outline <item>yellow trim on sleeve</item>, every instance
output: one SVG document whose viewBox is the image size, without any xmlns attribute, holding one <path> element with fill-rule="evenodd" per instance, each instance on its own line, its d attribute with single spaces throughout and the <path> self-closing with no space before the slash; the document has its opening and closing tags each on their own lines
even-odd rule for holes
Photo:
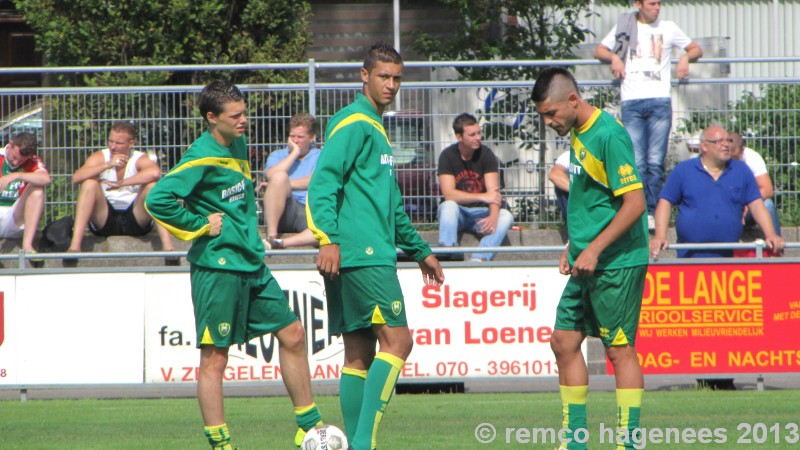
<svg viewBox="0 0 800 450">
<path fill-rule="evenodd" d="M 210 224 L 207 224 L 195 231 L 186 231 L 172 226 L 151 215 L 145 203 L 145 209 L 155 222 L 164 228 L 175 237 L 184 241 L 190 241 L 208 233 L 210 229 Z"/>
<path fill-rule="evenodd" d="M 319 245 L 322 246 L 331 244 L 332 242 L 326 233 L 325 233 L 320 229 L 316 227 L 310 210 L 310 199 L 307 198 L 305 208 L 308 228 L 312 231 L 314 238 L 319 241 Z"/>
<path fill-rule="evenodd" d="M 641 183 L 637 183 L 622 187 L 614 192 L 614 195 L 618 197 L 628 192 L 640 189 L 643 189 L 643 184 Z"/>
</svg>

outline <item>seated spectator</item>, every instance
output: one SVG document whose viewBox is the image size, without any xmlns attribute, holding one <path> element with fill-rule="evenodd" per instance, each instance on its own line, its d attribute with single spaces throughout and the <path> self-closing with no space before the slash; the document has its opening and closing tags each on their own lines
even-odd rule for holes
<svg viewBox="0 0 800 450">
<path fill-rule="evenodd" d="M 22 249 L 28 253 L 36 253 L 33 247 L 33 240 L 44 209 L 45 199 L 44 188 L 51 183 L 51 178 L 46 167 L 37 155 L 37 138 L 31 133 L 21 133 L 12 137 L 10 141 L 0 153 L 0 163 L 2 167 L 2 175 L 0 179 L 0 238 L 15 239 L 22 237 Z M 43 267 L 44 263 L 43 259 L 31 259 L 31 265 L 35 267 Z"/>
<path fill-rule="evenodd" d="M 701 133 L 700 156 L 681 162 L 672 170 L 661 193 L 655 215 L 656 226 L 655 235 L 650 242 L 651 253 L 655 258 L 660 250 L 668 248 L 667 231 L 672 206 L 676 205 L 678 209 L 676 228 L 679 243 L 738 242 L 743 229 L 742 220 L 745 207 L 749 208 L 756 221 L 765 233 L 767 247 L 779 254 L 785 245 L 783 239 L 775 233 L 770 215 L 765 206 L 755 178 L 746 164 L 732 158 L 726 130 L 719 126 L 709 126 Z M 678 250 L 678 257 L 729 257 L 733 255 L 733 250 Z"/>
<path fill-rule="evenodd" d="M 742 161 L 750 168 L 754 175 L 765 206 L 769 212 L 777 235 L 781 236 L 781 230 L 776 207 L 772 199 L 774 191 L 772 182 L 766 167 L 764 159 L 754 150 L 744 146 L 743 140 L 740 134 L 736 133 L 729 133 L 728 137 L 730 146 L 731 158 Z M 752 215 L 748 209 L 745 219 L 745 225 L 751 225 L 755 223 Z"/>
<path fill-rule="evenodd" d="M 438 209 L 439 230 L 439 246 L 451 247 L 458 245 L 458 233 L 466 230 L 481 236 L 479 247 L 499 247 L 513 223 L 513 216 L 508 210 L 502 208 L 503 199 L 499 189 L 499 161 L 490 149 L 481 143 L 482 134 L 480 125 L 474 116 L 465 113 L 457 116 L 453 123 L 453 129 L 458 142 L 444 149 L 439 157 L 438 174 L 440 189 L 444 198 Z M 492 261 L 494 253 L 473 253 L 471 259 L 475 261 Z"/>
<path fill-rule="evenodd" d="M 263 208 L 267 229 L 266 243 L 268 248 L 276 249 L 294 246 L 315 245 L 316 241 L 308 228 L 305 210 L 307 188 L 320 153 L 319 149 L 313 148 L 316 134 L 316 120 L 311 114 L 301 113 L 293 116 L 290 121 L 290 132 L 286 148 L 272 152 L 269 156 L 264 174 L 266 179 L 258 188 L 266 188 L 263 199 Z M 278 233 L 298 233 L 290 238 L 278 240 Z"/>
<path fill-rule="evenodd" d="M 567 208 L 570 184 L 569 170 L 570 160 L 570 152 L 569 150 L 562 153 L 556 160 L 548 175 L 549 180 L 554 184 L 557 201 L 561 210 L 562 220 L 566 226 L 567 220 Z"/>
<path fill-rule="evenodd" d="M 161 225 L 156 225 L 144 206 L 144 201 L 147 194 L 161 176 L 161 168 L 144 152 L 133 149 L 137 133 L 135 126 L 129 122 L 119 121 L 113 124 L 109 133 L 108 148 L 95 151 L 73 175 L 73 183 L 80 186 L 76 209 L 73 233 L 68 252 L 80 252 L 84 235 L 87 226 L 93 234 L 104 237 L 113 236 L 144 236 L 156 227 L 164 251 L 174 251 L 170 234 Z M 179 257 L 169 257 L 165 259 L 165 265 L 180 265 Z M 77 266 L 77 259 L 69 258 L 64 260 L 64 266 L 73 267 Z"/>
</svg>

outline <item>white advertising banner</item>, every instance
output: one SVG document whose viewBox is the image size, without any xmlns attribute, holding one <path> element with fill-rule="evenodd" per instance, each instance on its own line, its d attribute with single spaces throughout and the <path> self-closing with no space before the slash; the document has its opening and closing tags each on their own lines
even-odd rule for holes
<svg viewBox="0 0 800 450">
<path fill-rule="evenodd" d="M 19 367 L 18 359 L 19 337 L 17 330 L 20 323 L 19 317 L 16 311 L 17 302 L 15 296 L 15 285 L 16 277 L 12 276 L 2 276 L 0 279 L 0 386 L 7 385 L 13 385 L 18 383 Z"/>
<path fill-rule="evenodd" d="M 0 384 L 67 384 L 142 383 L 144 324 L 144 273 L 126 274 L 71 274 L 3 277 L 2 280 L 16 280 L 13 288 L 3 282 L 0 286 L 3 292 L 4 313 L 2 318 L 4 339 L 0 348 L 0 370 L 5 369 L 6 377 L 0 376 Z"/>
<path fill-rule="evenodd" d="M 535 268 L 476 268 L 447 269 L 445 285 L 438 288 L 424 287 L 419 269 L 403 269 L 398 272 L 403 288 L 409 323 L 414 339 L 414 349 L 401 375 L 407 381 L 438 381 L 471 377 L 552 376 L 558 374 L 549 344 L 557 303 L 567 279 L 555 267 Z M 188 274 L 147 274 L 145 330 L 145 383 L 173 383 L 196 382 L 199 356 L 195 341 L 196 337 Z M 338 379 L 343 359 L 342 339 L 328 337 L 326 304 L 322 278 L 314 271 L 275 271 L 274 275 L 289 297 L 290 304 L 305 326 L 313 380 Z M 280 372 L 276 340 L 270 335 L 231 348 L 225 378 L 227 382 L 244 381 L 279 381 Z"/>
</svg>

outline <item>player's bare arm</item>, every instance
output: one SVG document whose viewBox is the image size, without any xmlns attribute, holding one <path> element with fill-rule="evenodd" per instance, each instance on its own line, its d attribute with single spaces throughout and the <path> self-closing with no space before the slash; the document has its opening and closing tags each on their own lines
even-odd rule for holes
<svg viewBox="0 0 800 450">
<path fill-rule="evenodd" d="M 578 276 L 593 276 L 599 256 L 609 245 L 618 239 L 640 220 L 646 209 L 643 190 L 638 189 L 622 194 L 622 205 L 617 213 L 605 229 L 578 255 L 572 268 L 572 274 Z"/>
<path fill-rule="evenodd" d="M 338 276 L 341 262 L 340 250 L 338 244 L 330 244 L 321 246 L 317 261 L 317 268 L 320 274 L 324 277 L 333 280 Z"/>
</svg>

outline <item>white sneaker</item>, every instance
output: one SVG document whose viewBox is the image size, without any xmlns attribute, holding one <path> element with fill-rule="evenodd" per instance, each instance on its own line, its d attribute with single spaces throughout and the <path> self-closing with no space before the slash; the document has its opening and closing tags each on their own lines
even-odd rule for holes
<svg viewBox="0 0 800 450">
<path fill-rule="evenodd" d="M 648 215 L 647 218 L 648 226 L 648 230 L 650 231 L 654 231 L 656 227 L 655 220 L 653 215 Z"/>
</svg>

